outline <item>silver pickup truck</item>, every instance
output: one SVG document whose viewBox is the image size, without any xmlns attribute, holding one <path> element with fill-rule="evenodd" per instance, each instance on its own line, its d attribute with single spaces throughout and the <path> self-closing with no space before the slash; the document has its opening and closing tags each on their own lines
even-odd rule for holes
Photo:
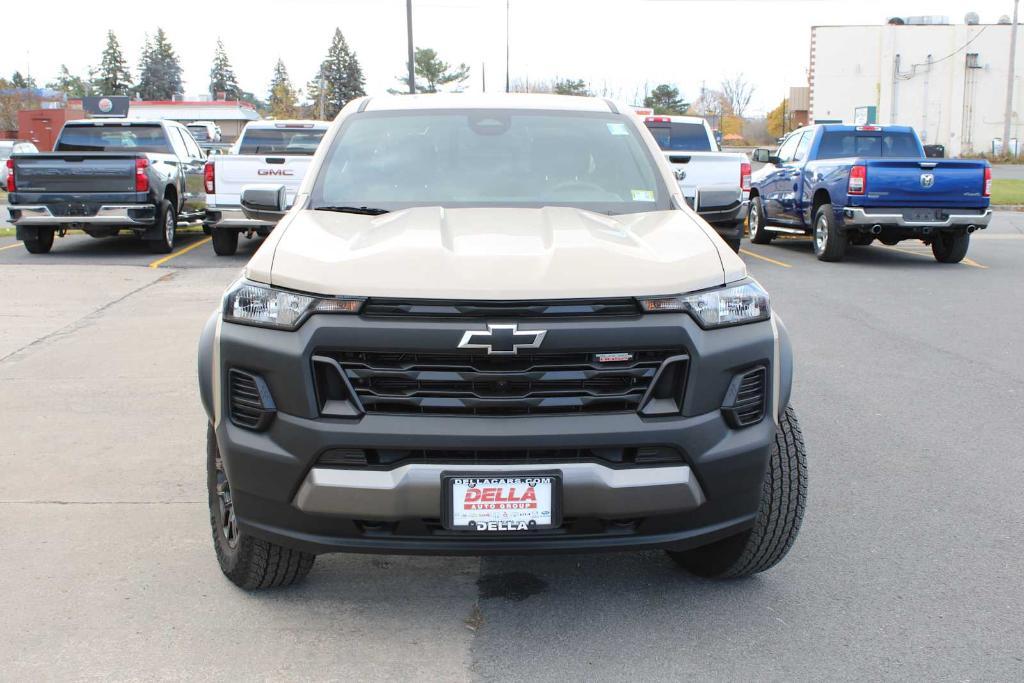
<svg viewBox="0 0 1024 683">
<path fill-rule="evenodd" d="M 53 153 L 12 155 L 9 167 L 11 178 L 8 182 L 11 221 L 16 227 L 16 235 L 30 253 L 48 253 L 57 234 L 63 236 L 69 229 L 80 229 L 95 238 L 113 236 L 124 228 L 138 233 L 156 254 L 173 251 L 177 222 L 198 220 L 204 215 L 206 200 L 203 184 L 204 155 L 187 128 L 174 121 L 116 120 L 67 122 L 58 137 Z"/>
</svg>

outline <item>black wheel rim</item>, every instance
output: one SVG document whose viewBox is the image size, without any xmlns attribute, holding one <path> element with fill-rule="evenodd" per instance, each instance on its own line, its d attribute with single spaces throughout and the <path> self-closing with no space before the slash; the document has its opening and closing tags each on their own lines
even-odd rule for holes
<svg viewBox="0 0 1024 683">
<path fill-rule="evenodd" d="M 215 462 L 216 474 L 216 489 L 218 500 L 218 517 L 222 534 L 229 547 L 233 548 L 237 546 L 239 535 L 237 521 L 234 510 L 231 490 L 221 458 L 217 458 Z"/>
</svg>

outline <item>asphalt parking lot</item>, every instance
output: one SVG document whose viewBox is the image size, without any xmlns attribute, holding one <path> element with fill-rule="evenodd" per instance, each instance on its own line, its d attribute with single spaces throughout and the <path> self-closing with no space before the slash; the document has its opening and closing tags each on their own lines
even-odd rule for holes
<svg viewBox="0 0 1024 683">
<path fill-rule="evenodd" d="M 259 241 L 243 241 L 235 258 L 217 258 L 201 232 L 184 235 L 171 258 L 154 256 L 130 236 L 102 241 L 76 234 L 58 241 L 50 255 L 30 256 L 10 237 L 0 237 L 0 472 L 0 590 L 5 604 L 0 652 L 4 679 L 324 678 L 654 680 L 1024 680 L 1024 520 L 1022 423 L 1024 322 L 1024 214 L 999 213 L 992 226 L 973 240 L 968 263 L 941 266 L 920 246 L 851 248 L 843 264 L 820 263 L 802 239 L 744 248 L 744 260 L 769 291 L 792 336 L 798 361 L 794 399 L 810 453 L 809 503 L 801 536 L 783 564 L 753 580 L 719 583 L 689 578 L 660 553 L 498 558 L 321 557 L 304 585 L 258 594 L 242 593 L 221 576 L 212 551 L 205 500 L 204 421 L 194 377 L 196 341 L 201 325 Z"/>
</svg>

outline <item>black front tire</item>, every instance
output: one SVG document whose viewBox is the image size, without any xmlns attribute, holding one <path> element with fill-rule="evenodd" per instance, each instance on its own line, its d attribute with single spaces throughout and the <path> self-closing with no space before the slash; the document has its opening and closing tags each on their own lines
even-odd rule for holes
<svg viewBox="0 0 1024 683">
<path fill-rule="evenodd" d="M 156 209 L 157 222 L 154 227 L 160 232 L 156 239 L 148 240 L 148 246 L 151 252 L 162 254 L 172 253 L 175 244 L 177 216 L 174 208 L 168 200 L 162 200 Z"/>
<path fill-rule="evenodd" d="M 934 257 L 939 263 L 958 263 L 965 258 L 969 248 L 970 236 L 965 230 L 958 232 L 941 232 L 936 236 L 931 245 Z"/>
<path fill-rule="evenodd" d="M 747 220 L 750 237 L 751 242 L 755 244 L 769 244 L 774 237 L 774 233 L 765 229 L 766 223 L 763 204 L 759 196 L 755 196 L 751 201 Z"/>
<path fill-rule="evenodd" d="M 55 230 L 52 228 L 39 227 L 35 229 L 35 236 L 24 238 L 23 243 L 28 252 L 34 254 L 42 254 L 49 253 L 52 247 L 54 240 Z"/>
<path fill-rule="evenodd" d="M 818 259 L 827 262 L 837 262 L 843 259 L 848 243 L 848 237 L 840 228 L 831 204 L 822 204 L 815 214 L 812 236 L 815 253 Z"/>
<path fill-rule="evenodd" d="M 798 534 L 804 514 L 807 484 L 807 463 L 804 443 L 794 410 L 789 406 L 780 421 L 762 486 L 760 505 L 752 528 L 742 533 L 693 550 L 667 553 L 683 568 L 696 575 L 709 578 L 741 578 L 765 571 L 780 562 L 790 550 Z"/>
<path fill-rule="evenodd" d="M 219 565 L 224 575 L 236 585 L 246 590 L 252 590 L 288 586 L 300 581 L 310 572 L 315 560 L 315 555 L 286 547 L 254 537 L 239 529 L 235 518 L 230 488 L 220 455 L 213 426 L 209 424 L 207 435 L 207 471 L 210 520 L 215 550 Z"/>
<path fill-rule="evenodd" d="M 220 228 L 216 228 L 212 230 L 212 242 L 215 253 L 219 256 L 230 256 L 236 254 L 239 238 L 239 230 Z"/>
</svg>

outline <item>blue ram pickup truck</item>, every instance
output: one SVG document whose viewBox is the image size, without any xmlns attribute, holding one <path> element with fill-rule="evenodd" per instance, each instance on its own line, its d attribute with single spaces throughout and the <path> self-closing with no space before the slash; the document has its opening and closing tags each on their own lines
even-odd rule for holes
<svg viewBox="0 0 1024 683">
<path fill-rule="evenodd" d="M 754 150 L 753 161 L 766 164 L 752 176 L 748 224 L 752 243 L 766 244 L 779 234 L 812 235 L 816 256 L 823 261 L 841 261 L 848 245 L 867 246 L 876 239 L 890 246 L 907 239 L 918 239 L 931 246 L 937 262 L 958 263 L 967 253 L 971 233 L 987 226 L 990 220 L 991 167 L 985 160 L 956 160 L 927 158 L 916 132 L 908 126 L 883 126 L 811 125 L 790 133 L 774 154 L 765 149 Z"/>
</svg>

